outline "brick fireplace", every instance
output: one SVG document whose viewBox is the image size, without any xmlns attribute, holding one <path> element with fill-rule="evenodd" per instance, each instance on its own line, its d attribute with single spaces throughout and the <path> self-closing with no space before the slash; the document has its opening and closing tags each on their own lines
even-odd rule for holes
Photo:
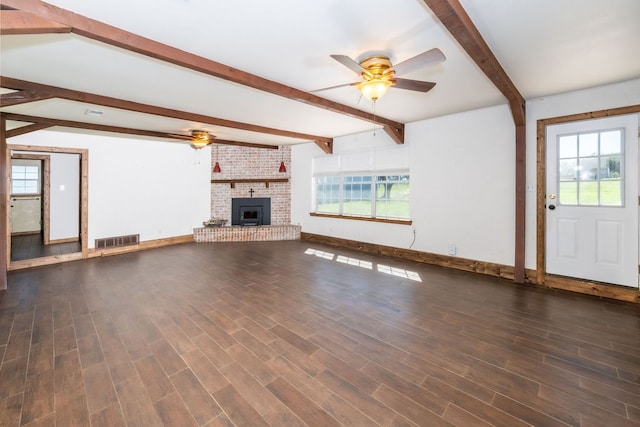
<svg viewBox="0 0 640 427">
<path fill-rule="evenodd" d="M 221 173 L 211 173 L 211 180 L 238 180 L 234 183 L 211 183 L 211 217 L 228 219 L 228 224 L 231 224 L 232 198 L 271 198 L 271 225 L 289 225 L 291 221 L 290 202 L 291 193 L 290 176 L 290 147 L 285 147 L 278 149 L 265 149 L 237 146 L 221 145 L 212 147 L 212 166 L 216 161 L 216 156 L 221 168 Z M 288 169 L 287 173 L 279 173 L 278 170 L 282 157 Z M 287 179 L 286 182 L 264 182 L 270 179 Z M 247 182 L 247 180 L 255 180 L 255 182 Z"/>
<path fill-rule="evenodd" d="M 273 149 L 226 145 L 213 145 L 211 150 L 212 160 L 212 168 L 217 160 L 221 169 L 220 173 L 211 173 L 211 218 L 226 218 L 228 226 L 232 224 L 232 199 L 247 198 L 270 198 L 270 226 L 260 226 L 258 231 L 253 227 L 226 227 L 199 229 L 194 230 L 194 237 L 196 241 L 292 240 L 300 238 L 300 227 L 291 225 L 290 199 L 291 195 L 290 174 L 291 149 L 285 146 Z M 285 161 L 287 172 L 283 173 L 279 172 L 280 161 Z M 233 230 L 237 228 L 252 228 L 255 230 Z"/>
</svg>

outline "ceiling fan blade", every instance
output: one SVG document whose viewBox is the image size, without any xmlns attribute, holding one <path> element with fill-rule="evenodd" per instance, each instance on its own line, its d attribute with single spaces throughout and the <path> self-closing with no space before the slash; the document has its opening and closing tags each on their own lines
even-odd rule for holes
<svg viewBox="0 0 640 427">
<path fill-rule="evenodd" d="M 409 90 L 423 92 L 427 92 L 433 88 L 437 84 L 432 82 L 420 81 L 407 79 L 397 78 L 393 87 L 396 88 Z"/>
<path fill-rule="evenodd" d="M 437 64 L 446 60 L 445 56 L 437 47 L 424 52 L 397 64 L 393 68 L 397 74 L 404 74 L 415 70 L 424 67 Z"/>
<path fill-rule="evenodd" d="M 335 86 L 327 87 L 310 91 L 311 93 L 328 90 L 342 87 L 351 86 L 355 86 L 361 83 L 359 82 L 352 82 L 354 83 L 349 83 L 337 85 Z"/>
<path fill-rule="evenodd" d="M 346 55 L 332 54 L 331 57 L 359 75 L 364 73 L 368 75 L 372 75 L 367 70 L 363 68 L 360 64 Z"/>
</svg>

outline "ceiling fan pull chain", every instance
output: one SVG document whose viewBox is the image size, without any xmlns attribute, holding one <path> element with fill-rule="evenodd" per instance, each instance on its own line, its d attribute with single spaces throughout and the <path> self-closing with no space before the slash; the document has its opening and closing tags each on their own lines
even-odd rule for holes
<svg viewBox="0 0 640 427">
<path fill-rule="evenodd" d="M 373 118 L 373 135 L 375 138 L 376 134 L 376 100 L 372 100 Z"/>
</svg>

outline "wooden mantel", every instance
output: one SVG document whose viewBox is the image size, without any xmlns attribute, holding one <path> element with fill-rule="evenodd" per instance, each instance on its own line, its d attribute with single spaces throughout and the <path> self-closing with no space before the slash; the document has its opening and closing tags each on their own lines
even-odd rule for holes
<svg viewBox="0 0 640 427">
<path fill-rule="evenodd" d="M 287 178 L 252 178 L 250 179 L 215 179 L 211 180 L 211 183 L 216 184 L 230 184 L 230 188 L 235 188 L 235 183 L 264 183 L 266 188 L 269 188 L 270 183 L 277 182 L 287 182 L 290 180 Z"/>
</svg>

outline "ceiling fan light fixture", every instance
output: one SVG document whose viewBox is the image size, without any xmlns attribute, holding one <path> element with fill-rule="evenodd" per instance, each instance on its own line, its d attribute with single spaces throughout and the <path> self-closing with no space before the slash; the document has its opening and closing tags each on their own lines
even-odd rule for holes
<svg viewBox="0 0 640 427">
<path fill-rule="evenodd" d="M 391 80 L 381 79 L 371 79 L 358 84 L 358 88 L 363 96 L 368 99 L 374 101 L 378 100 L 386 93 L 387 89 L 393 85 L 393 83 Z"/>
<path fill-rule="evenodd" d="M 211 135 L 207 131 L 203 130 L 192 130 L 191 133 L 192 139 L 190 145 L 195 149 L 199 149 L 203 148 L 211 143 Z"/>
<path fill-rule="evenodd" d="M 356 73 L 361 77 L 362 81 L 327 87 L 313 92 L 347 86 L 356 86 L 363 96 L 375 102 L 384 95 L 389 87 L 425 93 L 434 87 L 436 83 L 400 78 L 396 78 L 396 74 L 410 72 L 418 68 L 438 64 L 446 59 L 443 53 L 438 48 L 434 48 L 394 65 L 388 56 L 380 55 L 370 56 L 358 62 L 345 55 L 335 54 L 329 55 L 335 60 Z"/>
</svg>

